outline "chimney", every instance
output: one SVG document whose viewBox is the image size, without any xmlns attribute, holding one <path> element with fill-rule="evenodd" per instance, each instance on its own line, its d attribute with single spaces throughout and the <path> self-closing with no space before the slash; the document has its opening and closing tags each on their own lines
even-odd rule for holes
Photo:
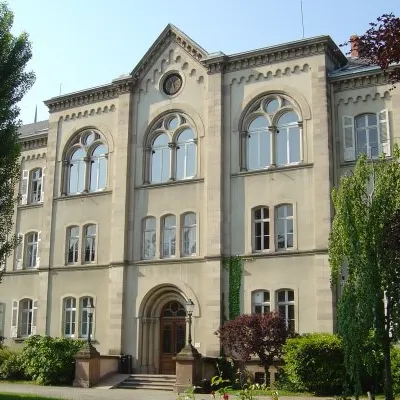
<svg viewBox="0 0 400 400">
<path fill-rule="evenodd" d="M 349 40 L 351 47 L 351 51 L 350 53 L 351 57 L 356 58 L 358 58 L 358 42 L 359 38 L 358 35 L 351 35 Z"/>
</svg>

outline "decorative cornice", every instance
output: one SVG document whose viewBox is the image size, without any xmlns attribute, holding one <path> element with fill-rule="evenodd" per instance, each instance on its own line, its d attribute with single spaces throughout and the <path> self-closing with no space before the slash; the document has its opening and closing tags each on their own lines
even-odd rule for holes
<svg viewBox="0 0 400 400">
<path fill-rule="evenodd" d="M 44 103 L 48 108 L 50 113 L 59 111 L 75 107 L 94 103 L 110 99 L 116 98 L 121 95 L 130 92 L 134 82 L 133 78 L 131 76 L 127 77 L 119 78 L 109 84 L 61 96 L 54 97 L 44 102 Z"/>
<path fill-rule="evenodd" d="M 41 131 L 41 132 L 26 136 L 21 137 L 20 136 L 19 141 L 21 145 L 21 151 L 26 151 L 40 148 L 44 148 L 47 147 L 47 142 L 48 130 L 46 129 L 45 131 Z"/>
<path fill-rule="evenodd" d="M 342 67 L 347 64 L 347 59 L 329 36 L 321 36 L 314 38 L 301 40 L 294 42 L 269 47 L 261 49 L 229 56 L 209 57 L 211 58 L 203 60 L 203 64 L 207 65 L 209 74 L 220 72 L 223 67 L 225 72 L 229 72 L 281 62 L 322 54 L 327 54 L 333 63 L 337 68 Z"/>
<path fill-rule="evenodd" d="M 387 77 L 387 74 L 380 70 L 376 70 L 369 72 L 354 73 L 347 75 L 343 75 L 339 77 L 331 77 L 330 80 L 332 84 L 334 92 L 337 92 L 373 86 L 384 85 L 389 84 Z"/>
</svg>

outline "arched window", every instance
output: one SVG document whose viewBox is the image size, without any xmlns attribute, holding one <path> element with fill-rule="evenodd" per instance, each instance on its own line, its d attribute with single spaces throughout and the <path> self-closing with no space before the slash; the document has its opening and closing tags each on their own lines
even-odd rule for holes
<svg viewBox="0 0 400 400">
<path fill-rule="evenodd" d="M 166 258 L 175 256 L 176 248 L 176 217 L 173 215 L 166 215 L 162 220 L 162 241 L 163 245 L 162 250 L 162 256 Z"/>
<path fill-rule="evenodd" d="M 191 212 L 182 215 L 182 231 L 181 235 L 182 245 L 182 256 L 190 256 L 196 254 L 196 214 Z"/>
<path fill-rule="evenodd" d="M 63 305 L 63 336 L 70 337 L 75 335 L 76 325 L 76 299 L 72 297 L 64 298 Z"/>
<path fill-rule="evenodd" d="M 38 232 L 31 232 L 26 234 L 25 245 L 25 267 L 29 269 L 30 268 L 34 268 L 38 267 L 38 259 L 39 255 L 38 250 Z"/>
<path fill-rule="evenodd" d="M 19 301 L 17 300 L 12 300 L 12 322 L 11 327 L 10 336 L 14 338 L 19 337 L 26 337 L 37 334 L 36 333 L 37 307 L 37 301 L 29 298 L 24 298 Z"/>
<path fill-rule="evenodd" d="M 145 183 L 161 183 L 170 180 L 180 180 L 192 178 L 196 177 L 197 153 L 197 141 L 194 126 L 185 115 L 178 113 L 171 113 L 162 117 L 154 124 L 148 135 L 150 139 L 145 147 L 145 166 Z"/>
<path fill-rule="evenodd" d="M 252 313 L 262 314 L 270 312 L 270 292 L 267 290 L 260 290 L 252 292 Z"/>
<path fill-rule="evenodd" d="M 152 217 L 146 217 L 143 221 L 142 228 L 143 232 L 142 255 L 144 259 L 154 259 L 156 252 L 156 218 Z"/>
<path fill-rule="evenodd" d="M 281 166 L 300 162 L 302 160 L 301 129 L 301 123 L 299 119 L 300 112 L 298 108 L 290 98 L 284 95 L 273 94 L 265 96 L 255 102 L 248 110 L 243 119 L 241 141 L 241 170 L 258 170 L 275 166 Z"/>
<path fill-rule="evenodd" d="M 259 252 L 271 249 L 270 248 L 270 226 L 269 207 L 258 207 L 253 209 L 253 213 L 252 217 L 253 223 L 253 252 Z"/>
<path fill-rule="evenodd" d="M 151 182 L 156 183 L 166 182 L 170 177 L 170 150 L 168 144 L 168 136 L 165 134 L 160 134 L 154 141 L 152 147 Z"/>
<path fill-rule="evenodd" d="M 32 203 L 39 203 L 39 202 L 43 201 L 43 186 L 42 188 L 43 183 L 42 168 L 37 168 L 31 172 L 31 179 L 30 196 L 30 200 L 28 200 Z"/>
<path fill-rule="evenodd" d="M 105 189 L 107 180 L 107 165 L 108 149 L 101 135 L 96 130 L 85 130 L 78 134 L 70 144 L 66 152 L 63 194 L 77 194 L 87 192 L 93 192 Z"/>
<path fill-rule="evenodd" d="M 88 313 L 88 309 L 89 307 L 94 305 L 94 302 L 92 297 L 88 296 L 86 297 L 82 297 L 80 300 L 80 307 L 79 328 L 79 337 L 84 337 L 84 338 L 88 337 L 89 327 L 89 322 L 90 324 Z M 93 333 L 94 329 L 93 328 L 93 320 L 92 322 L 91 333 L 91 337 L 94 336 Z"/>
</svg>

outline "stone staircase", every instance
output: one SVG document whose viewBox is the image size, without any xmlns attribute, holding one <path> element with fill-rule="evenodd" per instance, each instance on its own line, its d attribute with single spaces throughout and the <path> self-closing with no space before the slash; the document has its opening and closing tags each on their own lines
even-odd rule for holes
<svg viewBox="0 0 400 400">
<path fill-rule="evenodd" d="M 159 390 L 172 391 L 174 385 L 176 381 L 176 375 L 165 375 L 135 374 L 131 374 L 129 377 L 118 385 L 117 388 L 128 389 L 140 389 Z"/>
</svg>

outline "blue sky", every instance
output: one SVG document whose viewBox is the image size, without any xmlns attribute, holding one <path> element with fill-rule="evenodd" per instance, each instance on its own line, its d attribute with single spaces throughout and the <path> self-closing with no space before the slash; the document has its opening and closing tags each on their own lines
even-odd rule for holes
<svg viewBox="0 0 400 400">
<path fill-rule="evenodd" d="M 36 104 L 38 108 L 38 120 L 49 118 L 43 101 L 60 93 L 60 83 L 62 94 L 106 83 L 122 74 L 130 72 L 169 22 L 174 24 L 209 52 L 222 51 L 227 54 L 250 50 L 302 38 L 300 0 L 273 1 L 269 0 L 204 0 L 200 1 L 154 0 L 148 1 L 126 0 L 8 0 L 9 6 L 15 14 L 13 33 L 25 31 L 29 34 L 33 49 L 33 57 L 28 67 L 36 72 L 36 83 L 21 103 L 21 118 L 25 124 L 33 122 Z M 352 33 L 364 34 L 370 22 L 383 13 L 392 12 L 400 16 L 400 0 L 375 1 L 369 0 L 303 0 L 305 38 L 328 33 L 338 43 L 346 41 Z"/>
</svg>

